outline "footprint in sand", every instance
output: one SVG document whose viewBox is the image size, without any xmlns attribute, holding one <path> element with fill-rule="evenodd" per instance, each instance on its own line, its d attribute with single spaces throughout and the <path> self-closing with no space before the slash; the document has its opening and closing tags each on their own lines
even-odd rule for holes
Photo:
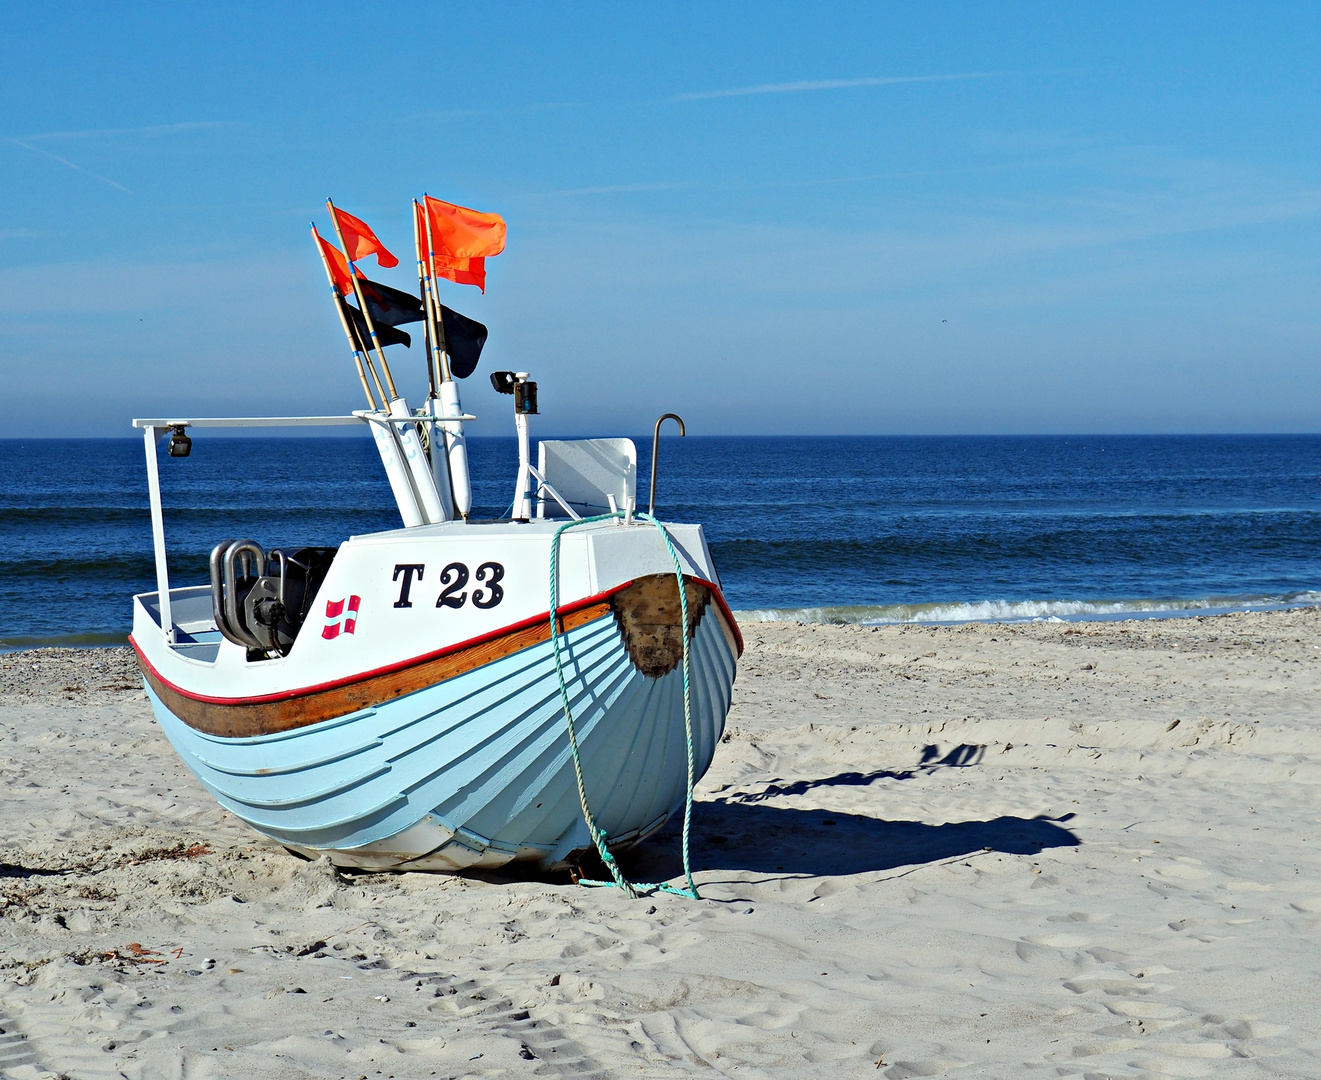
<svg viewBox="0 0 1321 1080">
<path fill-rule="evenodd" d="M 889 1080 L 908 1080 L 908 1078 L 938 1076 L 961 1067 L 962 1063 L 942 1061 L 899 1061 L 890 1066 L 883 1074 Z"/>
<path fill-rule="evenodd" d="M 1180 863 L 1155 868 L 1155 873 L 1164 879 L 1195 881 L 1202 880 L 1211 876 L 1210 872 L 1198 866 Z"/>
<path fill-rule="evenodd" d="M 12 1019 L 0 1010 L 0 1076 L 9 1076 L 14 1071 L 24 1066 L 40 1070 L 38 1059 L 31 1045 Z"/>
<path fill-rule="evenodd" d="M 1115 1015 L 1128 1018 L 1169 1020 L 1183 1015 L 1186 1011 L 1177 1005 L 1158 1001 L 1125 999 L 1104 1002 L 1106 1009 Z"/>
</svg>

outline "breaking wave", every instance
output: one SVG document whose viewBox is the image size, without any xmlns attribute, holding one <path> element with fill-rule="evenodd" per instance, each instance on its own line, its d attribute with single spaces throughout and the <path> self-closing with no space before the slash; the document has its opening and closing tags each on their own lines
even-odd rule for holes
<svg viewBox="0 0 1321 1080">
<path fill-rule="evenodd" d="M 1092 621 L 1181 617 L 1321 605 L 1321 592 L 1308 591 L 1271 596 L 1228 596 L 1176 599 L 1143 599 L 1104 601 L 1066 600 L 990 600 L 942 603 L 756 609 L 734 613 L 743 621 L 793 621 L 813 623 L 877 625 L 900 624 L 953 624 L 971 622 L 1047 622 Z"/>
</svg>

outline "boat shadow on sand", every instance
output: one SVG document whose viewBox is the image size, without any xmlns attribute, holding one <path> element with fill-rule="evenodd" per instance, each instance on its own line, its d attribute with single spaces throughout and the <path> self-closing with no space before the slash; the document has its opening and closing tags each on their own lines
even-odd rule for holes
<svg viewBox="0 0 1321 1080">
<path fill-rule="evenodd" d="M 800 797 L 815 789 L 833 786 L 865 786 L 880 780 L 903 781 L 940 768 L 973 766 L 980 763 L 985 748 L 965 744 L 938 758 L 934 747 L 927 747 L 919 764 L 910 770 L 841 773 L 831 777 L 791 782 L 773 781 L 758 792 L 733 794 L 694 804 L 691 851 L 693 868 L 705 871 L 741 871 L 827 877 L 914 867 L 987 852 L 1031 856 L 1049 848 L 1080 846 L 1081 838 L 1063 825 L 1076 815 L 1023 817 L 1011 816 L 937 824 L 905 820 L 887 820 L 860 813 L 769 804 L 767 800 Z M 677 814 L 658 835 L 620 859 L 626 873 L 641 880 L 666 880 L 682 874 L 680 851 L 682 816 Z"/>
<path fill-rule="evenodd" d="M 1075 815 L 1058 818 L 1005 816 L 935 825 L 917 821 L 878 819 L 861 814 L 724 801 L 696 802 L 690 850 L 694 871 L 739 871 L 829 877 L 913 867 L 986 852 L 1033 856 L 1047 848 L 1080 846 L 1080 838 L 1061 824 Z M 680 822 L 672 822 L 657 836 L 621 858 L 621 865 L 629 876 L 641 880 L 667 880 L 681 875 Z"/>
<path fill-rule="evenodd" d="M 937 824 L 906 820 L 888 820 L 859 813 L 771 804 L 769 800 L 800 798 L 817 789 L 829 787 L 865 787 L 880 780 L 905 781 L 942 769 L 975 767 L 982 762 L 986 747 L 963 743 L 942 756 L 934 745 L 925 748 L 917 765 L 907 769 L 843 772 L 827 777 L 790 781 L 772 780 L 756 791 L 732 793 L 694 801 L 690 861 L 700 880 L 712 881 L 711 874 L 745 872 L 795 876 L 830 877 L 918 868 L 948 860 L 990 853 L 1030 857 L 1048 848 L 1079 847 L 1082 839 L 1063 825 L 1076 815 L 1023 817 L 1011 816 Z M 680 811 L 653 837 L 619 856 L 620 867 L 632 881 L 659 881 L 682 878 Z M 536 870 L 508 865 L 497 870 L 473 875 L 496 882 L 543 877 Z M 607 871 L 592 854 L 581 863 L 584 876 L 601 879 Z"/>
</svg>

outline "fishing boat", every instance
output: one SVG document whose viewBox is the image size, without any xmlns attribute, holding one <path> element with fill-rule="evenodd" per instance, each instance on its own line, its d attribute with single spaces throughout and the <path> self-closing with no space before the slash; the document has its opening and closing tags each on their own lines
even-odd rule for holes
<svg viewBox="0 0 1321 1080">
<path fill-rule="evenodd" d="M 548 870 L 574 866 L 593 846 L 607 859 L 656 831 L 691 800 L 692 784 L 708 769 L 721 737 L 742 642 L 699 523 L 662 523 L 654 517 L 659 420 L 653 435 L 651 512 L 637 510 L 637 449 L 629 439 L 545 440 L 533 465 L 528 418 L 538 414 L 536 385 L 526 372 L 495 372 L 491 383 L 513 399 L 519 457 L 509 517 L 487 521 L 473 517 L 462 409 L 456 378 L 471 373 L 459 345 L 462 326 L 439 301 L 438 279 L 462 282 L 481 246 L 435 235 L 454 223 L 478 232 L 483 215 L 431 199 L 414 204 L 420 292 L 406 305 L 425 326 L 429 381 L 428 403 L 416 411 L 397 393 L 385 358 L 390 290 L 361 276 L 357 263 L 377 240 L 364 223 L 329 204 L 344 254 L 316 236 L 369 408 L 334 416 L 137 419 L 145 445 L 157 588 L 134 597 L 132 639 L 155 715 L 182 760 L 222 805 L 262 834 L 300 854 L 366 869 L 460 870 L 526 860 Z M 372 433 L 403 527 L 344 539 L 339 545 L 266 548 L 257 538 L 216 537 L 208 581 L 173 588 L 168 575 L 160 474 L 210 428 L 362 426 Z"/>
</svg>

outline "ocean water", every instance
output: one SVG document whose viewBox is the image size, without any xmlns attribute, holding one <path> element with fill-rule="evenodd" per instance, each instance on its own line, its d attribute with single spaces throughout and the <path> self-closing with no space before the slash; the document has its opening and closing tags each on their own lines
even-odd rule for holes
<svg viewBox="0 0 1321 1080">
<path fill-rule="evenodd" d="M 1321 603 L 1321 436 L 1082 437 L 664 438 L 661 447 L 656 512 L 664 519 L 703 522 L 729 603 L 744 617 L 868 622 L 1117 617 Z M 126 440 L 0 440 L 0 642 L 12 646 L 122 642 L 130 627 L 130 596 L 155 589 L 142 442 Z M 227 438 L 201 432 L 187 460 L 160 455 L 171 579 L 176 585 L 206 582 L 208 550 L 222 537 L 248 535 L 267 546 L 338 543 L 349 535 L 399 526 L 376 452 L 367 438 Z M 513 498 L 514 439 L 470 439 L 477 514 L 498 517 Z M 639 437 L 640 491 L 645 506 L 651 439 Z"/>
</svg>

